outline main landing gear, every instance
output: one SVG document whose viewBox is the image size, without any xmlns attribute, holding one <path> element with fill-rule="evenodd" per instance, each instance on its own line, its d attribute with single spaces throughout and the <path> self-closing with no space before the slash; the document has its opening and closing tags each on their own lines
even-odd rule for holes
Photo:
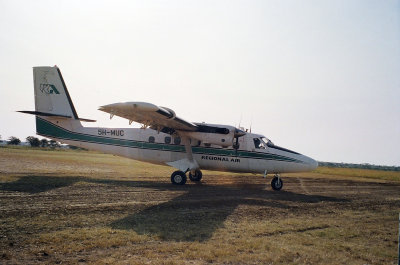
<svg viewBox="0 0 400 265">
<path fill-rule="evenodd" d="M 181 171 L 174 171 L 171 176 L 171 180 L 172 184 L 179 185 L 183 185 L 186 183 L 187 179 L 185 172 Z M 189 172 L 189 179 L 194 182 L 199 182 L 202 178 L 202 172 L 198 169 L 193 172 Z"/>
<path fill-rule="evenodd" d="M 184 185 L 186 183 L 187 179 L 186 174 L 182 171 L 176 171 L 172 173 L 171 178 L 171 182 L 176 185 Z"/>
<path fill-rule="evenodd" d="M 277 191 L 281 190 L 283 186 L 283 182 L 280 177 L 279 174 L 275 174 L 274 178 L 272 179 L 271 184 L 272 189 Z"/>
<path fill-rule="evenodd" d="M 194 182 L 199 182 L 202 178 L 202 172 L 198 169 L 194 171 L 192 175 L 192 172 L 189 172 L 189 179 Z"/>
</svg>

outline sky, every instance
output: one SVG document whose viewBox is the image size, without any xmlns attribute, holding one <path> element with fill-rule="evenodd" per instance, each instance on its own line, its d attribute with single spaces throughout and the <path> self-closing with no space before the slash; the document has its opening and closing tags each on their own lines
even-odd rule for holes
<svg viewBox="0 0 400 265">
<path fill-rule="evenodd" d="M 32 66 L 56 66 L 60 68 L 79 116 L 97 120 L 96 124 L 85 124 L 85 126 L 130 127 L 127 120 L 115 116 L 111 121 L 107 114 L 97 110 L 99 106 L 118 102 L 143 101 L 173 109 L 179 117 L 189 121 L 233 125 L 248 128 L 269 138 L 276 144 L 297 151 L 320 161 L 390 165 L 400 166 L 400 1 L 339 0 L 325 1 L 266 1 L 62 1 L 28 1 L 0 0 L 0 134 L 3 140 L 14 135 L 22 139 L 35 134 L 34 116 L 15 112 L 19 110 L 34 110 Z"/>
</svg>

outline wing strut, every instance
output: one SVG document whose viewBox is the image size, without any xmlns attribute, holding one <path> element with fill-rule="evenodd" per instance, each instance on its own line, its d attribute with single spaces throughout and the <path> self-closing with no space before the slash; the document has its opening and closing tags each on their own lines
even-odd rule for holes
<svg viewBox="0 0 400 265">
<path fill-rule="evenodd" d="M 192 150 L 191 141 L 190 143 L 190 138 L 186 136 L 182 136 L 181 139 L 185 146 L 186 156 L 187 157 L 180 160 L 165 163 L 180 170 L 184 172 L 193 171 L 199 168 L 199 166 L 196 160 L 194 160 Z"/>
<path fill-rule="evenodd" d="M 185 136 L 183 137 L 182 138 L 183 142 L 185 146 L 185 150 L 187 155 L 187 159 L 190 161 L 194 161 L 193 156 L 191 144 L 190 138 L 189 138 Z"/>
</svg>

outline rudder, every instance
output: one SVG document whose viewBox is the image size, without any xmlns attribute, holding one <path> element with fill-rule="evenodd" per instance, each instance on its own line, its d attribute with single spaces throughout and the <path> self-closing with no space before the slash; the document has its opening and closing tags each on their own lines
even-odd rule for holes
<svg viewBox="0 0 400 265">
<path fill-rule="evenodd" d="M 35 106 L 35 111 L 39 113 L 44 113 L 57 116 L 61 116 L 79 119 L 67 89 L 60 70 L 57 66 L 52 67 L 33 67 L 34 84 Z"/>
</svg>

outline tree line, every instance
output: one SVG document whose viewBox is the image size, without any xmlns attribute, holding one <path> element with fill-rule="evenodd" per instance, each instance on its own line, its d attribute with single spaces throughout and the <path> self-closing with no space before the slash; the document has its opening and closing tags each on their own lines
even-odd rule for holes
<svg viewBox="0 0 400 265">
<path fill-rule="evenodd" d="M 53 148 L 57 148 L 61 147 L 61 143 L 54 140 L 49 140 L 45 138 L 40 139 L 36 137 L 32 136 L 28 136 L 25 141 L 29 143 L 31 147 L 44 147 L 44 148 L 48 147 Z M 10 136 L 7 141 L 7 145 L 19 145 L 21 144 L 21 140 L 17 137 L 13 136 Z M 87 150 L 87 149 L 71 145 L 66 145 L 69 149 L 80 150 Z M 0 141 L 1 139 L 1 134 L 0 136 Z"/>
<path fill-rule="evenodd" d="M 62 145 L 60 143 L 54 140 L 48 140 L 44 138 L 42 139 L 32 136 L 28 136 L 27 138 L 26 136 L 26 141 L 33 147 L 49 147 L 54 148 L 59 147 Z M 21 141 L 18 137 L 12 136 L 8 138 L 7 145 L 20 145 L 21 143 Z"/>
<path fill-rule="evenodd" d="M 386 171 L 400 171 L 400 167 L 396 166 L 392 166 L 376 165 L 366 163 L 362 164 L 347 163 L 343 163 L 327 162 L 318 161 L 319 166 L 329 167 L 338 168 L 346 168 L 365 169 L 381 170 Z"/>
</svg>

